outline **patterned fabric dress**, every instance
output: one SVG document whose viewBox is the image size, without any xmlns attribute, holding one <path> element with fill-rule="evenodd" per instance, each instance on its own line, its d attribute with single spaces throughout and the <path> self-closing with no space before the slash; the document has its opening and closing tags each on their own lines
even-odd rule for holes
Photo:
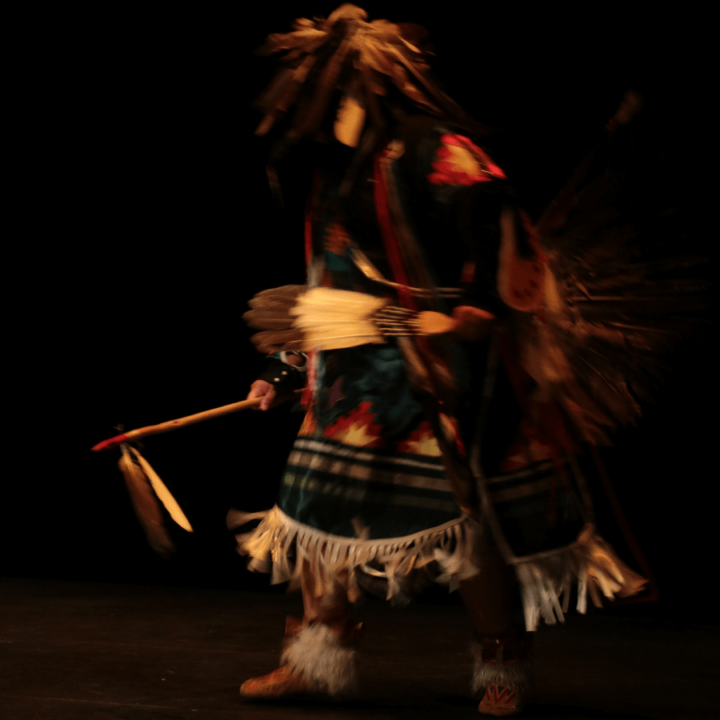
<svg viewBox="0 0 720 720">
<path fill-rule="evenodd" d="M 524 598 L 527 628 L 533 630 L 542 616 L 549 623 L 562 618 L 573 583 L 578 582 L 578 608 L 583 612 L 587 589 L 599 605 L 598 588 L 607 596 L 635 594 L 645 582 L 621 563 L 593 529 L 591 505 L 580 473 L 565 473 L 567 461 L 523 429 L 522 414 L 499 354 L 497 338 L 474 344 L 439 339 L 407 338 L 339 350 L 310 353 L 305 401 L 306 414 L 283 475 L 278 503 L 270 512 L 251 515 L 231 510 L 227 521 L 234 529 L 258 515 L 263 519 L 253 532 L 237 535 L 240 552 L 251 556 L 249 569 L 272 572 L 272 581 L 298 583 L 304 571 L 313 574 L 318 592 L 330 592 L 340 584 L 352 599 L 375 579 L 388 599 L 405 600 L 428 579 L 449 582 L 451 588 L 476 572 L 477 545 L 483 532 L 491 532 L 507 563 L 514 564 Z M 307 214 L 305 242 L 309 287 L 323 286 L 389 297 L 399 306 L 450 313 L 453 303 L 489 309 L 502 322 L 513 307 L 531 306 L 541 289 L 544 265 L 529 228 L 514 205 L 503 172 L 477 144 L 450 124 L 419 115 L 401 123 L 394 141 L 359 170 L 351 199 L 338 198 L 349 159 L 338 146 L 333 161 L 321 161 Z M 482 406 L 488 417 L 481 444 L 482 471 L 470 472 L 468 456 Z"/>
<path fill-rule="evenodd" d="M 274 581 L 283 581 L 293 574 L 293 561 L 305 557 L 328 580 L 348 569 L 351 588 L 357 571 L 387 577 L 389 597 L 398 597 L 406 590 L 414 569 L 455 581 L 475 571 L 471 560 L 478 525 L 458 505 L 438 436 L 436 422 L 461 454 L 464 450 L 455 415 L 428 412 L 427 393 L 413 384 L 406 354 L 396 341 L 311 354 L 308 372 L 307 412 L 284 472 L 278 503 L 249 539 L 243 538 L 244 550 L 253 556 L 252 568 L 266 569 L 269 553 L 274 564 Z M 392 288 L 369 278 L 358 266 L 358 256 L 370 262 L 384 279 L 403 284 L 407 282 L 388 257 L 393 251 L 382 234 L 378 193 L 381 184 L 380 161 L 391 175 L 407 217 L 420 211 L 412 227 L 419 239 L 420 261 L 435 286 L 464 287 L 464 296 L 455 302 L 498 308 L 494 287 L 472 288 L 473 263 L 481 253 L 496 263 L 501 203 L 504 195 L 503 173 L 478 146 L 448 126 L 424 117 L 409 121 L 392 147 L 361 170 L 351 202 L 341 206 L 337 199 L 343 163 L 320 170 L 308 215 L 307 237 L 308 285 L 338 288 L 391 297 L 399 305 L 401 300 Z M 470 391 L 471 374 L 459 348 L 450 348 L 454 367 L 444 369 L 459 396 Z M 481 268 L 480 274 L 493 279 L 495 268 Z M 474 219 L 461 215 L 475 207 Z M 451 306 L 442 302 L 441 310 L 449 314 Z"/>
</svg>

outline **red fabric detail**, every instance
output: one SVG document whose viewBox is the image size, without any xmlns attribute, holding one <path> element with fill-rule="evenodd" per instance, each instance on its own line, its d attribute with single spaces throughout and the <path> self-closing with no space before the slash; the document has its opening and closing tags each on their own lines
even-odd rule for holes
<svg viewBox="0 0 720 720">
<path fill-rule="evenodd" d="M 476 269 L 475 262 L 471 261 L 464 262 L 463 270 L 461 276 L 461 282 L 464 283 L 470 284 L 474 282 Z"/>
<path fill-rule="evenodd" d="M 307 360 L 307 382 L 301 398 L 301 405 L 306 408 L 310 408 L 312 402 L 317 373 L 317 359 L 318 351 L 315 347 L 308 355 Z"/>
<path fill-rule="evenodd" d="M 377 216 L 386 253 L 396 282 L 406 286 L 410 286 L 400 255 L 397 241 L 391 219 L 387 199 L 387 189 L 381 165 L 384 159 L 390 152 L 386 150 L 381 153 L 376 154 L 374 162 L 375 177 L 374 194 Z M 404 288 L 398 288 L 398 293 L 401 304 L 409 309 L 418 310 L 417 305 L 408 290 Z"/>
<path fill-rule="evenodd" d="M 393 275 L 394 281 L 404 286 L 411 286 L 399 251 L 398 242 L 390 214 L 388 203 L 388 190 L 382 166 L 384 160 L 391 152 L 387 149 L 375 155 L 374 164 L 374 197 L 378 222 L 384 246 Z M 419 337 L 415 339 L 415 344 L 426 368 L 433 388 L 433 394 L 442 405 L 441 394 L 437 389 L 443 385 L 437 378 L 432 365 L 437 364 L 447 369 L 442 361 L 434 355 L 426 338 Z M 418 310 L 418 306 L 414 298 L 407 289 L 400 287 L 398 291 L 398 298 L 401 305 L 409 309 Z"/>
<path fill-rule="evenodd" d="M 339 438 L 341 442 L 345 440 L 348 444 L 366 447 L 382 447 L 386 444 L 386 440 L 382 435 L 382 426 L 373 422 L 377 414 L 369 411 L 373 402 L 364 401 L 346 415 L 339 417 L 335 423 L 324 428 L 323 437 L 330 438 Z M 361 444 L 353 442 L 347 437 L 347 430 L 357 436 L 356 440 L 365 439 Z M 360 434 L 366 437 L 360 439 Z"/>
<path fill-rule="evenodd" d="M 331 223 L 327 229 L 324 244 L 324 250 L 339 256 L 343 256 L 350 243 L 350 239 L 345 228 L 338 223 Z"/>
<path fill-rule="evenodd" d="M 397 444 L 397 452 L 404 453 L 408 453 L 413 452 L 413 444 L 422 443 L 436 438 L 428 421 L 421 421 L 416 430 L 412 431 L 408 436 L 406 440 L 402 441 Z"/>
<path fill-rule="evenodd" d="M 306 206 L 304 221 L 304 243 L 306 270 L 308 279 L 312 268 L 313 254 L 312 239 L 313 241 L 312 226 L 315 200 L 317 196 L 320 180 L 319 170 L 316 170 L 313 181 L 313 187 L 308 199 Z M 307 364 L 307 381 L 300 400 L 301 406 L 308 410 L 303 426 L 308 435 L 314 431 L 314 421 L 310 409 L 312 405 L 317 366 L 317 350 L 313 349 L 308 355 Z"/>
<path fill-rule="evenodd" d="M 436 185 L 458 185 L 469 186 L 477 183 L 490 181 L 494 178 L 506 178 L 505 174 L 490 158 L 482 149 L 477 146 L 467 137 L 455 134 L 445 133 L 440 138 L 442 144 L 436 151 L 437 160 L 432 163 L 433 171 L 426 177 L 430 183 Z M 470 157 L 451 151 L 453 147 L 466 151 Z"/>
</svg>

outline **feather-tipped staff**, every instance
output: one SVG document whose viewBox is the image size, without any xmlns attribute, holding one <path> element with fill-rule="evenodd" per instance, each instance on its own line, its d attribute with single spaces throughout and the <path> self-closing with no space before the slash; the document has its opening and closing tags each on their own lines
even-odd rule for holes
<svg viewBox="0 0 720 720">
<path fill-rule="evenodd" d="M 246 409 L 258 407 L 263 398 L 257 397 L 205 411 L 159 424 L 128 431 L 96 444 L 91 450 L 95 452 L 107 451 L 119 447 L 121 451 L 119 466 L 124 478 L 133 506 L 151 547 L 162 556 L 169 556 L 174 550 L 174 544 L 165 525 L 160 503 L 164 506 L 173 521 L 188 532 L 193 532 L 193 528 L 177 502 L 155 471 L 137 449 L 129 443 L 151 435 L 160 434 L 216 417 Z M 293 396 L 293 393 L 278 399 L 283 400 Z"/>
<path fill-rule="evenodd" d="M 105 440 L 92 447 L 91 451 L 98 452 L 110 450 L 130 441 L 140 439 L 152 435 L 165 433 L 183 427 L 234 412 L 259 406 L 263 397 L 257 397 L 212 409 L 159 424 L 132 430 Z"/>
</svg>

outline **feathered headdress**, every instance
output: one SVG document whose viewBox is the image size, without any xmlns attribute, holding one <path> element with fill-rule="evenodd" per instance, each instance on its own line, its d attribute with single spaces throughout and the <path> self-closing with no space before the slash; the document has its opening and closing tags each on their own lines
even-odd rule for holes
<svg viewBox="0 0 720 720">
<path fill-rule="evenodd" d="M 383 98 L 394 88 L 422 111 L 456 123 L 473 135 L 487 132 L 441 90 L 430 74 L 427 45 L 428 32 L 419 25 L 389 22 L 385 20 L 367 21 L 367 12 L 355 5 L 343 4 L 326 19 L 296 19 L 291 33 L 269 35 L 265 43 L 257 52 L 262 55 L 288 51 L 276 76 L 255 104 L 265 115 L 255 133 L 263 136 L 294 107 L 296 112 L 288 128 L 273 148 L 268 166 L 268 175 L 273 190 L 280 194 L 274 166 L 291 146 L 303 138 L 316 138 L 329 113 L 334 113 L 333 135 L 343 144 L 358 148 L 358 157 L 364 157 L 382 140 L 387 124 Z M 338 90 L 340 94 L 337 109 L 334 100 Z"/>
</svg>

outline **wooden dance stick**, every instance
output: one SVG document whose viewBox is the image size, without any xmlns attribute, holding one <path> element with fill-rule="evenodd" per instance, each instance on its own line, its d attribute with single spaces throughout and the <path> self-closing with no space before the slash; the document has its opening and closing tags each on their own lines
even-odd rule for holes
<svg viewBox="0 0 720 720">
<path fill-rule="evenodd" d="M 165 433 L 189 425 L 234 412 L 259 406 L 264 396 L 234 403 L 159 424 L 132 430 L 103 441 L 92 447 L 92 451 L 100 452 L 113 449 L 126 442 L 151 435 Z M 294 396 L 294 394 L 289 394 L 287 398 Z"/>
</svg>

